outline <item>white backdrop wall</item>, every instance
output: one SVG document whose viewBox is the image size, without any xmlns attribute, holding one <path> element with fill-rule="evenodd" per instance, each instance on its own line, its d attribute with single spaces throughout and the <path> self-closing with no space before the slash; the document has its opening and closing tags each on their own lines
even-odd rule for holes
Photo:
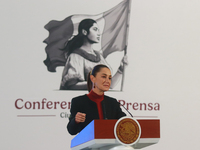
<svg viewBox="0 0 200 150">
<path fill-rule="evenodd" d="M 128 103 L 146 103 L 159 104 L 159 110 L 135 110 L 129 105 L 129 111 L 135 116 L 160 118 L 161 124 L 161 137 L 158 144 L 143 148 L 150 150 L 170 149 L 179 150 L 192 149 L 197 150 L 200 137 L 199 125 L 200 121 L 199 113 L 200 97 L 200 29 L 200 1 L 196 0 L 132 0 L 128 46 L 128 56 L 129 64 L 126 69 L 125 76 L 124 88 L 123 92 L 119 92 L 120 84 L 116 87 L 114 91 L 109 91 L 105 94 L 115 97 L 119 100 L 124 100 Z M 42 61 L 46 59 L 45 46 L 47 45 L 42 42 L 49 34 L 43 27 L 51 20 L 62 20 L 68 16 L 75 14 L 99 14 L 109 9 L 118 4 L 122 0 L 42 0 L 38 1 L 28 0 L 12 0 L 8 1 L 2 0 L 1 3 L 0 15 L 1 27 L 0 35 L 1 41 L 0 47 L 1 53 L 0 57 L 1 73 L 1 87 L 0 103 L 1 119 L 0 128 L 1 132 L 0 149 L 5 150 L 42 150 L 47 149 L 52 150 L 57 149 L 62 150 L 66 150 L 70 149 L 70 140 L 74 137 L 69 135 L 66 129 L 66 125 L 68 121 L 67 115 L 69 114 L 68 104 L 72 97 L 87 93 L 87 91 L 58 91 L 63 67 L 58 67 L 56 73 L 49 73 Z M 17 99 L 23 99 L 23 102 L 19 100 L 17 105 L 21 107 L 27 101 L 32 102 L 37 101 L 41 102 L 46 97 L 46 101 L 59 102 L 67 101 L 66 108 L 63 109 L 58 105 L 56 109 L 32 109 L 16 109 L 15 104 Z M 115 72 L 119 64 L 124 52 L 116 52 L 106 58 Z M 49 115 L 41 117 L 25 117 L 22 115 Z"/>
</svg>

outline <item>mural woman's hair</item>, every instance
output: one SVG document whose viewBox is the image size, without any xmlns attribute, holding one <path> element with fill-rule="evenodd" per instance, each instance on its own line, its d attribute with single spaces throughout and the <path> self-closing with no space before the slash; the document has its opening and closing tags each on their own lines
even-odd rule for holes
<svg viewBox="0 0 200 150">
<path fill-rule="evenodd" d="M 94 25 L 92 24 L 96 23 L 96 21 L 92 19 L 86 19 L 82 20 L 79 24 L 78 30 L 78 34 L 75 36 L 69 41 L 68 42 L 66 46 L 63 50 L 67 51 L 67 55 L 69 56 L 73 51 L 74 50 L 81 47 L 83 44 L 85 36 L 82 32 L 82 30 L 88 31 L 87 32 L 88 35 L 89 33 L 89 29 Z"/>
<path fill-rule="evenodd" d="M 98 72 L 101 72 L 99 71 L 103 68 L 108 68 L 109 70 L 109 67 L 103 64 L 98 64 L 100 65 L 97 65 L 90 71 L 88 75 L 87 82 L 88 91 L 90 92 L 92 88 L 93 84 L 90 78 L 90 75 L 93 75 L 95 77 Z"/>
</svg>

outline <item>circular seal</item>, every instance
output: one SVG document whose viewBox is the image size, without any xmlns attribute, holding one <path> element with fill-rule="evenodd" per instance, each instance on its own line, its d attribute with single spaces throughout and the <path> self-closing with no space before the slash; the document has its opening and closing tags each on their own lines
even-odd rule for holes
<svg viewBox="0 0 200 150">
<path fill-rule="evenodd" d="M 141 134 L 141 129 L 140 125 L 137 120 L 134 119 L 130 117 L 123 117 L 117 121 L 115 125 L 114 130 L 115 137 L 118 141 L 120 143 L 124 145 L 132 145 L 138 142 L 139 139 Z"/>
</svg>

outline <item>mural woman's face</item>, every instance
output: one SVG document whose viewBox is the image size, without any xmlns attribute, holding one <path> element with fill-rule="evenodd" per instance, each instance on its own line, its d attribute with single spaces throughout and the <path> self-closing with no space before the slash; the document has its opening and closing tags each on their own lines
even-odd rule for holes
<svg viewBox="0 0 200 150">
<path fill-rule="evenodd" d="M 88 33 L 87 38 L 91 41 L 95 43 L 98 43 L 100 40 L 100 35 L 99 28 L 96 22 L 95 24 L 94 22 L 93 26 L 91 26 L 89 30 L 89 35 Z"/>
</svg>

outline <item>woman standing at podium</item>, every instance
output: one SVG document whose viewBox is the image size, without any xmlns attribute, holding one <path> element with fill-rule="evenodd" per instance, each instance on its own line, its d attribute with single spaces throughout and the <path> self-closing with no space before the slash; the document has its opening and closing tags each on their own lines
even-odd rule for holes
<svg viewBox="0 0 200 150">
<path fill-rule="evenodd" d="M 100 64 L 100 65 L 95 66 L 88 76 L 88 82 L 87 80 L 88 89 L 89 93 L 84 95 L 79 96 L 72 99 L 71 104 L 71 110 L 70 108 L 71 115 L 69 119 L 69 122 L 67 126 L 68 132 L 72 135 L 74 135 L 78 133 L 92 121 L 92 120 L 97 119 L 118 119 L 124 116 L 126 116 L 126 114 L 121 110 L 119 102 L 114 98 L 104 95 L 104 92 L 109 90 L 111 83 L 112 76 L 111 73 L 110 69 L 105 65 Z"/>
</svg>

